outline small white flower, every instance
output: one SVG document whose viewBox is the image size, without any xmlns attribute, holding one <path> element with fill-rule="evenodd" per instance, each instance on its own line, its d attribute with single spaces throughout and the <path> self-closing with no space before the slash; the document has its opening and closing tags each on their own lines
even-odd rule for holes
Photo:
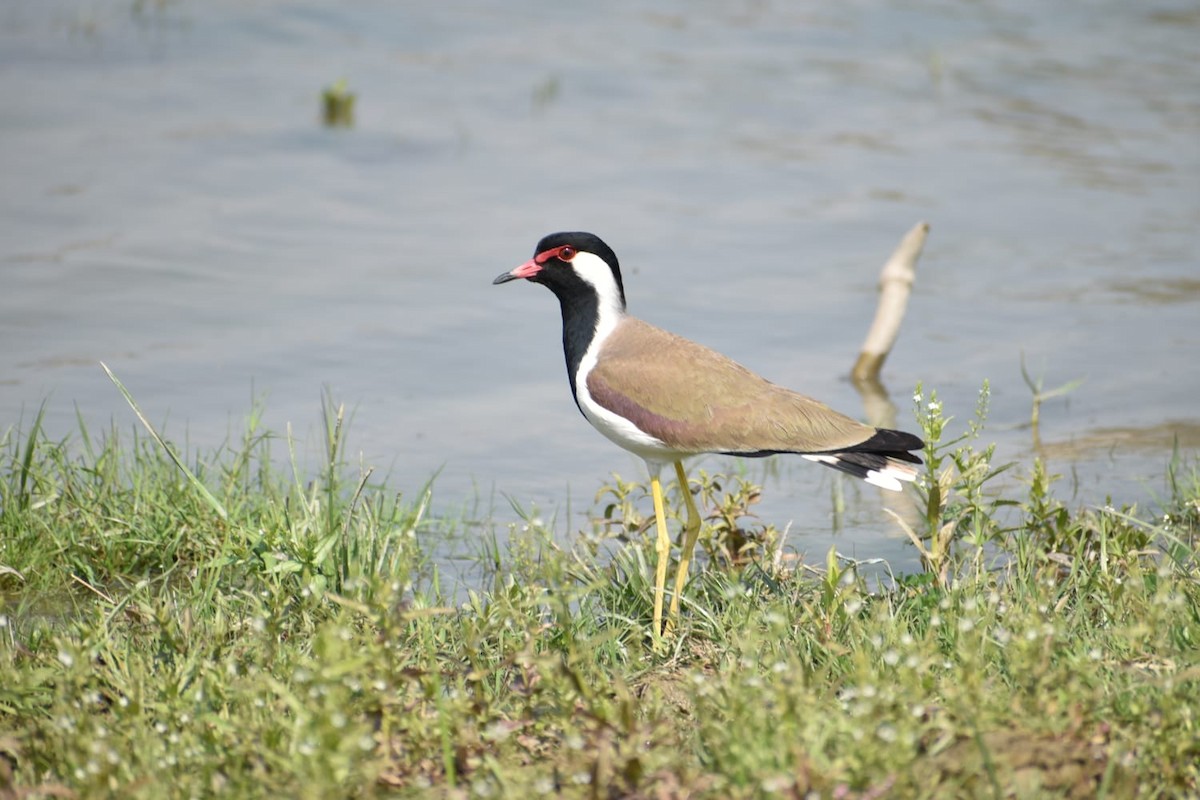
<svg viewBox="0 0 1200 800">
<path fill-rule="evenodd" d="M 785 775 L 763 778 L 760 783 L 762 791 L 769 794 L 772 794 L 792 788 L 795 784 L 794 779 Z"/>
</svg>

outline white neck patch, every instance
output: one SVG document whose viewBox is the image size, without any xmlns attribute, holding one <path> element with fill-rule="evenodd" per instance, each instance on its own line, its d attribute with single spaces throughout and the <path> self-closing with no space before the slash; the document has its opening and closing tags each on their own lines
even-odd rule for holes
<svg viewBox="0 0 1200 800">
<path fill-rule="evenodd" d="M 594 401 L 587 388 L 587 376 L 597 363 L 598 356 L 605 342 L 625 315 L 620 290 L 610 267 L 603 259 L 591 253 L 581 252 L 569 263 L 578 275 L 595 289 L 598 301 L 595 335 L 581 361 L 575 377 L 576 397 L 585 416 L 597 430 L 618 445 L 644 458 L 654 471 L 662 464 L 677 460 L 687 454 L 677 453 L 655 437 L 645 433 L 624 418 L 604 408 Z"/>
<path fill-rule="evenodd" d="M 602 342 L 610 334 L 625 312 L 622 301 L 620 289 L 610 266 L 599 256 L 586 252 L 579 252 L 570 263 L 571 268 L 586 282 L 595 289 L 598 301 L 596 335 L 589 348 L 589 354 L 599 347 Z"/>
</svg>

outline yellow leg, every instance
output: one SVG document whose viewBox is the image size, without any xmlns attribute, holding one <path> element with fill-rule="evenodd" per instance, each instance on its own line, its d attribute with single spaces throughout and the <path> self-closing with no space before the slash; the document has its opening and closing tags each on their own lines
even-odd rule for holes
<svg viewBox="0 0 1200 800">
<path fill-rule="evenodd" d="M 678 616 L 681 595 L 686 582 L 691 558 L 701 527 L 701 519 L 691 494 L 687 477 L 681 461 L 674 463 L 679 486 L 687 509 L 687 520 L 673 595 L 671 599 L 667 628 L 668 633 Z"/>
<path fill-rule="evenodd" d="M 657 555 L 655 576 L 653 633 L 653 637 L 656 642 L 662 633 L 663 600 L 665 592 L 666 572 L 669 559 L 671 543 L 666 526 L 663 498 L 660 480 L 658 472 L 652 469 L 651 480 L 652 496 L 655 514 L 657 531 L 656 551 Z"/>
</svg>

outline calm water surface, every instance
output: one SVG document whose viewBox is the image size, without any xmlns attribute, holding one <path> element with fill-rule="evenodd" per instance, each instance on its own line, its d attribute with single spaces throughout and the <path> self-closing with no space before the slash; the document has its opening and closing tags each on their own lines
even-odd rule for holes
<svg viewBox="0 0 1200 800">
<path fill-rule="evenodd" d="M 450 516 L 476 503 L 503 527 L 515 517 L 503 495 L 574 523 L 611 470 L 638 477 L 641 465 L 590 430 L 569 400 L 555 300 L 539 286 L 490 286 L 492 277 L 525 259 L 541 234 L 565 228 L 596 231 L 621 255 L 632 312 L 720 349 L 768 376 L 857 415 L 863 405 L 845 378 L 872 315 L 878 269 L 900 236 L 920 219 L 933 224 L 905 328 L 884 375 L 905 421 L 916 382 L 937 388 L 948 410 L 965 420 L 985 377 L 994 391 L 987 438 L 1026 469 L 1033 455 L 1021 361 L 1051 386 L 1082 377 L 1084 385 L 1043 408 L 1044 451 L 1075 504 L 1154 502 L 1175 439 L 1192 454 L 1200 443 L 1200 11 L 1193 2 L 1048 4 L 1034 2 L 724 3 L 608 4 L 604 11 L 534 2 L 436 4 L 97 0 L 8 0 L 0 13 L 0 430 L 27 422 L 44 399 L 52 435 L 74 431 L 76 408 L 92 426 L 136 424 L 97 364 L 105 360 L 172 439 L 207 448 L 240 431 L 254 397 L 265 398 L 267 428 L 293 426 L 315 456 L 323 388 L 354 409 L 351 449 L 412 492 L 437 470 L 436 508 Z M 873 490 L 848 485 L 850 512 L 836 531 L 829 514 L 832 473 L 792 459 L 769 471 L 763 514 L 781 526 L 792 520 L 791 545 L 816 560 L 828 547 L 913 567 Z M 342 77 L 360 97 L 353 130 L 325 130 L 318 122 L 318 92 Z"/>
</svg>

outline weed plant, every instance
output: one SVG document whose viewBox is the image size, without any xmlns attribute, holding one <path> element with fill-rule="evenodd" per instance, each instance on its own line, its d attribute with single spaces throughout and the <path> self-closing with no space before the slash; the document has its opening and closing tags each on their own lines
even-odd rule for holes
<svg viewBox="0 0 1200 800">
<path fill-rule="evenodd" d="M 662 651 L 649 642 L 651 545 L 642 537 L 644 485 L 618 481 L 601 492 L 593 526 L 569 542 L 529 515 L 480 549 L 490 580 L 455 601 L 428 555 L 453 521 L 428 516 L 430 486 L 402 496 L 344 458 L 345 414 L 327 402 L 325 462 L 311 478 L 297 465 L 291 440 L 261 431 L 254 413 L 241 440 L 207 455 L 181 453 L 160 436 L 93 435 L 82 426 L 70 440 L 50 441 L 39 424 L 4 432 L 0 446 L 0 797 L 840 797 L 1187 797 L 1200 792 L 1200 474 L 1193 459 L 1173 460 L 1160 508 L 1069 508 L 1053 496 L 1054 478 L 1039 461 L 1022 471 L 1028 488 L 1014 497 L 997 488 L 993 449 L 976 449 L 986 412 L 986 386 L 977 413 L 957 437 L 934 394 L 917 393 L 917 417 L 929 442 L 915 513 L 896 512 L 921 554 L 925 570 L 870 589 L 855 564 L 829 553 L 823 570 L 788 569 L 776 529 L 749 514 L 759 489 L 729 476 L 704 475 L 690 487 L 705 511 L 710 562 L 687 586 L 681 627 Z M 292 469 L 281 473 L 272 446 L 281 443 Z"/>
</svg>

